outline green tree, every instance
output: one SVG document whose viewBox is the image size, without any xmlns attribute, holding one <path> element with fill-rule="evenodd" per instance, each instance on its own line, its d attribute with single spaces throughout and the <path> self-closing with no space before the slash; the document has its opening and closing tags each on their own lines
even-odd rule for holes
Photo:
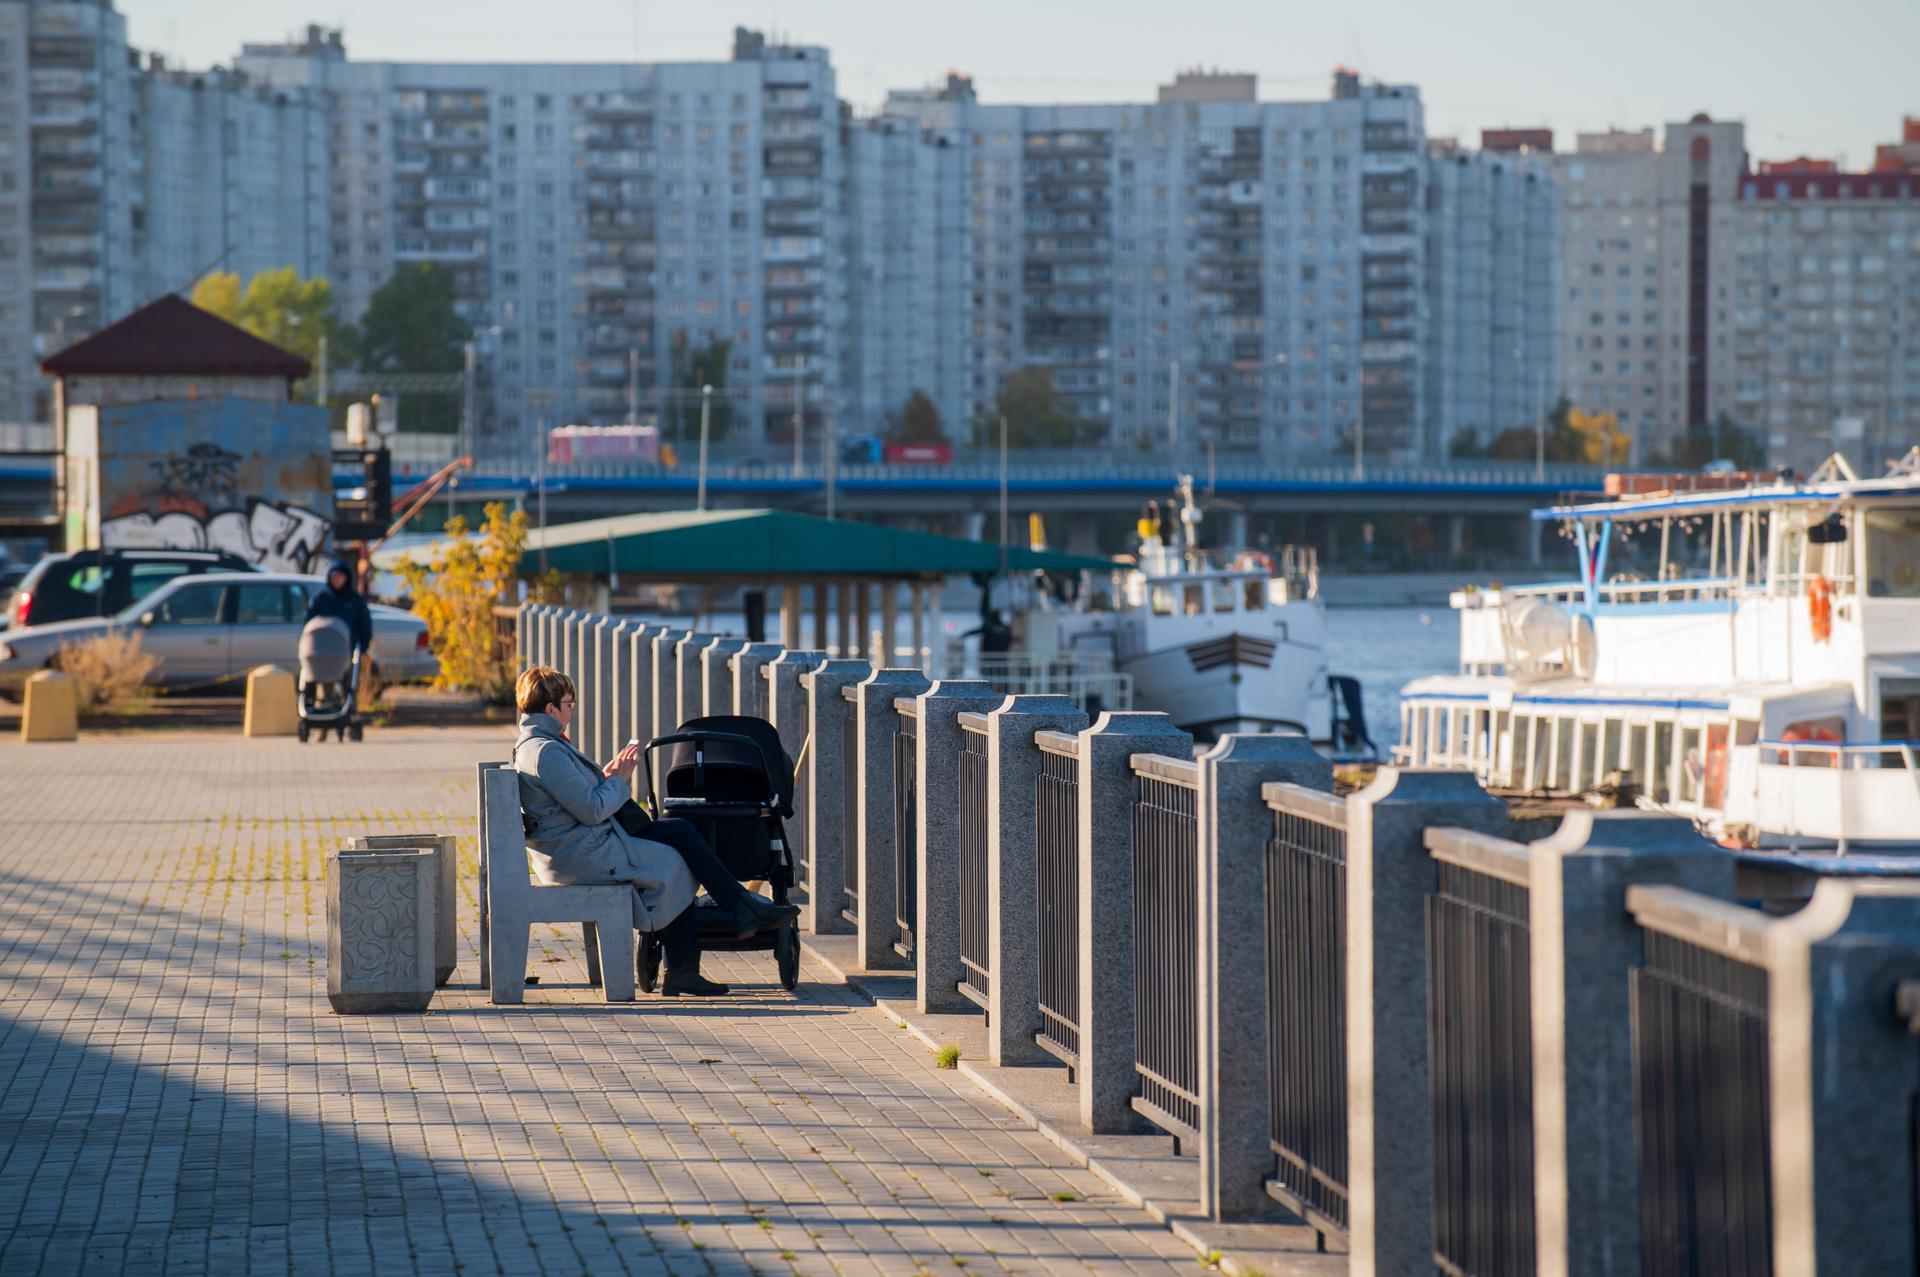
<svg viewBox="0 0 1920 1277">
<path fill-rule="evenodd" d="M 311 362 L 318 368 L 322 337 L 326 339 L 328 360 L 337 367 L 351 365 L 358 335 L 338 315 L 329 281 L 322 277 L 302 278 L 291 265 L 256 274 L 243 285 L 237 273 L 216 271 L 204 276 L 193 288 L 191 303 Z"/>
<path fill-rule="evenodd" d="M 887 441 L 898 443 L 946 443 L 947 436 L 942 419 L 935 404 L 923 391 L 915 389 L 901 408 L 893 417 L 886 432 Z"/>
<path fill-rule="evenodd" d="M 1008 446 L 1015 449 L 1076 447 L 1092 441 L 1093 429 L 1059 401 L 1049 369 L 1031 368 L 1012 372 L 1003 379 L 993 404 L 977 414 L 972 427 L 976 446 L 990 447 L 999 444 L 1000 418 L 1006 418 Z"/>
<path fill-rule="evenodd" d="M 1756 432 L 1740 425 L 1724 412 L 1710 424 L 1691 428 L 1664 451 L 1655 453 L 1649 460 L 1656 464 L 1682 469 L 1696 468 L 1717 460 L 1731 461 L 1741 471 L 1765 468 L 1766 453 Z"/>
<path fill-rule="evenodd" d="M 1594 459 L 1588 456 L 1588 435 L 1574 425 L 1574 411 L 1569 400 L 1562 396 L 1545 418 L 1544 456 L 1546 460 L 1560 462 L 1582 462 Z M 1541 447 L 1538 429 L 1530 426 L 1509 428 L 1495 436 L 1486 448 L 1485 455 L 1497 459 L 1533 461 Z"/>
<path fill-rule="evenodd" d="M 360 367 L 365 372 L 454 373 L 464 369 L 464 343 L 471 338 L 471 328 L 456 310 L 453 273 L 433 262 L 401 267 L 372 296 L 360 325 Z M 452 433 L 458 428 L 460 397 L 458 392 L 404 395 L 401 404 L 401 426 L 407 430 Z"/>
<path fill-rule="evenodd" d="M 674 332 L 670 340 L 670 387 L 672 392 L 665 416 L 671 436 L 684 442 L 698 441 L 703 386 L 712 386 L 708 436 L 713 440 L 725 438 L 733 423 L 733 407 L 725 393 L 730 362 L 731 340 L 710 333 L 698 344 L 684 328 Z"/>
</svg>

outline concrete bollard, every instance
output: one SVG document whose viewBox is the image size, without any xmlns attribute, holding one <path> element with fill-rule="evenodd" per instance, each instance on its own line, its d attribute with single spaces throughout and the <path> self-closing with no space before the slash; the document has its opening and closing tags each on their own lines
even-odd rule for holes
<svg viewBox="0 0 1920 1277">
<path fill-rule="evenodd" d="M 789 649 L 764 667 L 762 673 L 766 676 L 769 713 L 764 716 L 774 725 L 790 766 L 801 762 L 801 749 L 806 739 L 808 706 L 805 692 L 799 681 L 802 674 L 816 669 L 828 659 L 824 652 L 811 649 Z M 806 841 L 809 818 L 807 794 L 803 787 L 797 787 L 794 794 L 795 816 L 786 828 L 797 871 L 809 857 Z"/>
<path fill-rule="evenodd" d="M 704 677 L 702 653 L 716 641 L 718 636 L 702 632 L 688 632 L 676 644 L 674 650 L 674 665 L 676 728 L 704 714 Z"/>
<path fill-rule="evenodd" d="M 251 670 L 247 676 L 243 722 L 243 737 L 291 736 L 297 733 L 299 718 L 295 679 L 292 673 L 271 665 L 262 665 Z"/>
<path fill-rule="evenodd" d="M 435 927 L 437 872 L 432 852 L 416 850 L 340 851 L 328 855 L 325 862 L 325 899 L 328 935 L 327 996 L 337 1014 L 425 1011 L 434 993 Z"/>
<path fill-rule="evenodd" d="M 424 834 L 357 836 L 349 841 L 349 851 L 418 850 L 428 852 L 434 857 L 436 886 L 435 898 L 434 979 L 435 986 L 446 986 L 457 964 L 457 838 L 452 835 Z"/>
<path fill-rule="evenodd" d="M 678 643 L 687 636 L 687 631 L 663 627 L 653 634 L 651 645 L 651 674 L 653 687 L 651 739 L 674 733 L 681 721 L 676 717 L 679 699 L 675 650 Z"/>
<path fill-rule="evenodd" d="M 786 650 L 779 643 L 747 643 L 729 659 L 729 667 L 733 676 L 731 713 L 769 719 L 770 708 L 765 698 L 765 681 L 760 671 Z"/>
<path fill-rule="evenodd" d="M 77 740 L 77 708 L 75 692 L 71 680 L 64 674 L 50 670 L 41 670 L 26 679 L 19 738 L 24 742 Z"/>
<path fill-rule="evenodd" d="M 747 640 L 737 637 L 720 637 L 700 652 L 702 691 L 701 713 L 706 717 L 733 715 L 734 679 L 732 668 L 732 657 L 746 647 Z"/>
</svg>

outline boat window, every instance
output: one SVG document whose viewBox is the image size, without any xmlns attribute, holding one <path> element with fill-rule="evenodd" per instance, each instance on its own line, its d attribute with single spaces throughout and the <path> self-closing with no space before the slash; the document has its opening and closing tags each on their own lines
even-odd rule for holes
<svg viewBox="0 0 1920 1277">
<path fill-rule="evenodd" d="M 1182 587 L 1182 601 L 1184 614 L 1188 616 L 1196 616 L 1204 614 L 1204 587 L 1199 583 L 1191 583 Z"/>
<path fill-rule="evenodd" d="M 1869 597 L 1920 598 L 1920 510 L 1882 508 L 1865 510 L 1867 593 Z"/>
<path fill-rule="evenodd" d="M 1674 726 L 1671 722 L 1656 722 L 1653 726 L 1653 746 L 1649 769 L 1649 793 L 1655 803 L 1664 803 L 1671 797 L 1671 780 L 1670 775 L 1673 758 Z"/>
<path fill-rule="evenodd" d="M 1583 722 L 1581 726 L 1580 787 L 1585 788 L 1598 784 L 1604 772 L 1604 761 L 1599 755 L 1600 724 L 1596 722 Z"/>
<path fill-rule="evenodd" d="M 1602 780 L 1609 771 L 1621 767 L 1620 753 L 1623 737 L 1623 725 L 1622 720 L 1611 718 L 1604 723 L 1604 742 L 1598 775 Z"/>
<path fill-rule="evenodd" d="M 1704 777 L 1705 761 L 1701 746 L 1701 730 L 1696 727 L 1683 727 L 1680 732 L 1679 744 L 1680 752 L 1679 799 L 1686 802 L 1698 802 L 1701 783 Z"/>
<path fill-rule="evenodd" d="M 1174 594 L 1171 586 L 1155 585 L 1150 590 L 1150 607 L 1153 615 L 1164 616 L 1172 615 L 1174 611 Z"/>
<path fill-rule="evenodd" d="M 1255 578 L 1244 581 L 1244 609 L 1250 612 L 1264 610 L 1267 600 L 1267 580 Z"/>
<path fill-rule="evenodd" d="M 1235 609 L 1235 592 L 1233 580 L 1221 579 L 1212 582 L 1211 590 L 1213 598 L 1213 611 L 1217 613 L 1232 613 Z"/>
<path fill-rule="evenodd" d="M 1514 719 L 1514 762 L 1520 773 L 1519 784 L 1521 788 L 1530 789 L 1535 786 L 1535 768 L 1533 760 L 1533 729 L 1534 721 L 1530 716 L 1520 715 Z"/>
<path fill-rule="evenodd" d="M 1509 739 L 1512 724 L 1510 711 L 1501 710 L 1493 712 L 1492 721 L 1491 755 L 1495 766 L 1500 768 L 1506 780 L 1510 783 L 1511 764 L 1514 756 L 1510 744 L 1503 760 L 1498 751 L 1502 739 Z"/>
<path fill-rule="evenodd" d="M 1628 752 L 1621 769 L 1627 781 L 1645 787 L 1647 780 L 1647 759 L 1648 727 L 1644 724 L 1634 724 L 1629 727 L 1628 740 Z"/>
<path fill-rule="evenodd" d="M 1727 770 L 1728 723 L 1709 724 L 1706 730 L 1702 801 L 1708 808 L 1719 809 L 1724 808 Z"/>
<path fill-rule="evenodd" d="M 1486 739 L 1486 732 L 1488 715 L 1485 710 L 1470 711 L 1467 720 L 1468 742 L 1465 751 L 1469 758 L 1474 760 L 1483 759 L 1488 756 L 1488 743 Z"/>
<path fill-rule="evenodd" d="M 1575 722 L 1569 718 L 1560 718 L 1555 723 L 1555 751 L 1553 769 L 1553 788 L 1559 790 L 1573 789 L 1573 755 Z"/>
<path fill-rule="evenodd" d="M 1886 678 L 1879 682 L 1880 712 L 1880 740 L 1920 740 L 1920 678 Z"/>
<path fill-rule="evenodd" d="M 1445 756 L 1449 750 L 1448 722 L 1448 711 L 1443 707 L 1435 706 L 1430 711 L 1431 716 L 1430 731 L 1430 745 L 1432 753 L 1438 756 Z"/>
</svg>

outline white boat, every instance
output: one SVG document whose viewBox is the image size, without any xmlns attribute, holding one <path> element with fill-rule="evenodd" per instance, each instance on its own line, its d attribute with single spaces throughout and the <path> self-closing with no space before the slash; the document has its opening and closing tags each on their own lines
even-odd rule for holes
<svg viewBox="0 0 1920 1277">
<path fill-rule="evenodd" d="M 1341 679 L 1338 693 L 1329 686 L 1324 608 L 1318 596 L 1318 564 L 1313 550 L 1287 547 L 1276 556 L 1253 550 L 1208 553 L 1197 546 L 1201 512 L 1194 500 L 1191 477 L 1181 476 L 1179 513 L 1141 519 L 1138 557 L 1105 580 L 1086 580 L 1069 606 L 1035 606 L 1018 618 L 1018 652 L 1028 660 L 1059 654 L 1083 666 L 1109 667 L 1129 678 L 1134 708 L 1166 712 L 1181 727 L 1206 740 L 1231 732 L 1292 732 L 1345 753 L 1370 753 L 1356 685 Z"/>
<path fill-rule="evenodd" d="M 1804 482 L 1776 480 L 1714 490 L 1666 490 L 1538 511 L 1574 543 L 1579 572 L 1572 580 L 1515 588 L 1468 589 L 1452 596 L 1461 621 L 1461 673 L 1415 680 L 1402 691 L 1399 763 L 1470 769 L 1495 791 L 1570 796 L 1609 789 L 1648 807 L 1686 815 L 1729 846 L 1797 849 L 1920 845 L 1920 447 L 1876 478 L 1862 480 L 1836 455 Z"/>
</svg>

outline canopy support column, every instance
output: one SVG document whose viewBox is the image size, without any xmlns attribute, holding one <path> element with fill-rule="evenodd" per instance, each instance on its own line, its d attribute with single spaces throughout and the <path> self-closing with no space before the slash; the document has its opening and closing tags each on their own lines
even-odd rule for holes
<svg viewBox="0 0 1920 1277">
<path fill-rule="evenodd" d="M 781 644 L 792 651 L 801 648 L 801 586 L 797 584 L 785 584 L 780 587 L 781 595 Z"/>
<path fill-rule="evenodd" d="M 828 596 L 829 586 L 826 581 L 818 581 L 812 586 L 814 610 L 814 620 L 812 648 L 823 652 L 828 648 L 829 629 L 828 618 L 829 600 Z"/>
<path fill-rule="evenodd" d="M 851 581 L 843 580 L 835 584 L 837 620 L 837 644 L 834 654 L 841 659 L 848 659 L 852 651 L 852 623 L 853 587 Z"/>
<path fill-rule="evenodd" d="M 897 646 L 897 612 L 899 581 L 885 580 L 880 583 L 882 619 L 879 651 L 871 658 L 875 668 L 886 668 L 894 665 Z"/>
<path fill-rule="evenodd" d="M 924 599 L 926 588 L 924 582 L 914 581 L 911 592 L 911 629 L 912 651 L 911 665 L 924 670 L 928 664 L 925 658 L 925 612 Z"/>
</svg>

